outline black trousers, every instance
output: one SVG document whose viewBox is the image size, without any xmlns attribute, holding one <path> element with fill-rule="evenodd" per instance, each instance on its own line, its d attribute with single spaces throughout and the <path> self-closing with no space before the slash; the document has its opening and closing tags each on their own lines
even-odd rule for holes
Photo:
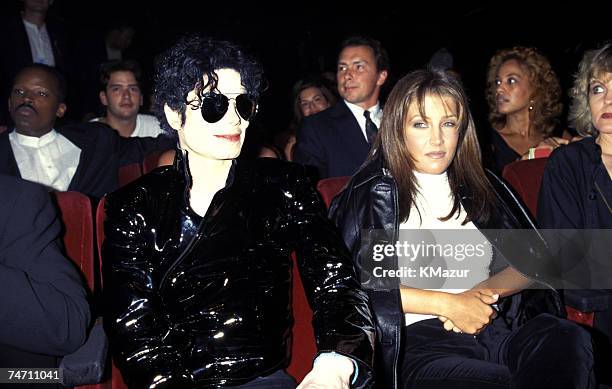
<svg viewBox="0 0 612 389">
<path fill-rule="evenodd" d="M 467 388 L 473 389 L 488 388 L 556 388 L 577 388 L 584 389 L 594 387 L 593 376 L 593 351 L 589 333 L 574 323 L 543 313 L 517 329 L 511 330 L 499 317 L 478 336 L 446 331 L 439 320 L 431 319 L 413 324 L 404 328 L 403 358 L 400 385 L 404 388 L 450 389 Z"/>
<path fill-rule="evenodd" d="M 279 370 L 269 375 L 264 377 L 259 377 L 245 384 L 237 386 L 233 386 L 232 388 L 249 389 L 293 389 L 297 386 L 295 380 L 283 370 Z"/>
</svg>

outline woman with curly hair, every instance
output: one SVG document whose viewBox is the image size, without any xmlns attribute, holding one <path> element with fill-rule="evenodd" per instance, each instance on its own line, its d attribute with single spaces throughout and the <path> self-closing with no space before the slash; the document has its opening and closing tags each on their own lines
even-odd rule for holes
<svg viewBox="0 0 612 389">
<path fill-rule="evenodd" d="M 562 109 L 560 84 L 548 60 L 533 48 L 527 47 L 512 47 L 514 48 L 500 50 L 493 56 L 489 64 L 487 80 L 487 99 L 490 113 L 488 117 L 493 128 L 492 143 L 496 172 L 501 173 L 505 165 L 521 158 L 533 158 L 533 149 L 538 148 L 553 149 L 562 144 L 567 144 L 568 140 L 552 136 L 558 124 Z"/>
</svg>

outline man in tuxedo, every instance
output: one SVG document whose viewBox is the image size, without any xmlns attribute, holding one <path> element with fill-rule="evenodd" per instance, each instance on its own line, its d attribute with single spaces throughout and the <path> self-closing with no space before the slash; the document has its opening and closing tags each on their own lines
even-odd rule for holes
<svg viewBox="0 0 612 389">
<path fill-rule="evenodd" d="M 151 152 L 172 148 L 175 144 L 175 140 L 160 134 L 157 138 L 122 138 L 114 130 L 103 124 L 97 123 L 82 123 L 55 129 L 55 121 L 66 113 L 65 95 L 66 87 L 61 75 L 55 68 L 41 64 L 33 64 L 22 69 L 14 79 L 9 100 L 9 110 L 16 127 L 0 135 L 0 173 L 16 176 L 44 185 L 50 189 L 60 191 L 78 191 L 97 199 L 118 188 L 118 175 L 119 167 L 142 161 Z"/>
<path fill-rule="evenodd" d="M 75 351 L 85 340 L 90 317 L 90 311 L 83 283 L 74 265 L 62 254 L 60 240 L 61 226 L 49 194 L 41 186 L 13 177 L 0 174 L 0 294 L 2 301 L 0 310 L 0 368 L 57 368 L 62 357 Z M 44 384 L 18 385 L 16 387 L 39 388 L 60 388 L 64 386 Z"/>
<path fill-rule="evenodd" d="M 297 135 L 295 160 L 301 163 L 315 166 L 318 170 L 321 178 L 353 175 L 365 160 L 382 118 L 382 111 L 379 101 L 380 90 L 387 78 L 389 69 L 389 59 L 386 51 L 377 40 L 361 37 L 351 37 L 342 43 L 337 66 L 337 79 L 338 91 L 343 100 L 331 108 L 304 119 Z"/>
</svg>

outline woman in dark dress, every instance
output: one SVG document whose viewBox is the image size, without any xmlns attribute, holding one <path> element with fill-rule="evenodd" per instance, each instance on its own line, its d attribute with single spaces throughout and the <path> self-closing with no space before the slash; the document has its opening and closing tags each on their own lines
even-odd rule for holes
<svg viewBox="0 0 612 389">
<path fill-rule="evenodd" d="M 515 47 L 498 51 L 492 58 L 489 64 L 486 95 L 489 107 L 489 118 L 492 129 L 492 144 L 494 160 L 494 170 L 498 173 L 502 173 L 504 167 L 511 162 L 523 158 L 530 158 L 529 151 L 536 148 L 553 149 L 562 144 L 568 144 L 568 139 L 552 136 L 557 126 L 562 109 L 560 84 L 548 60 L 533 48 L 525 47 Z"/>
</svg>

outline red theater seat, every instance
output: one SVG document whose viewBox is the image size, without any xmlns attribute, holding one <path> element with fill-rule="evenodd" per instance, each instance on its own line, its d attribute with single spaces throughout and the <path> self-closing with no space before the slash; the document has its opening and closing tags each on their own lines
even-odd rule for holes
<svg viewBox="0 0 612 389">
<path fill-rule="evenodd" d="M 342 176 L 340 177 L 333 177 L 320 180 L 317 185 L 317 189 L 321 195 L 327 208 L 329 208 L 330 204 L 333 199 L 345 186 L 348 182 L 351 176 Z"/>
<path fill-rule="evenodd" d="M 67 255 L 74 263 L 78 265 L 86 281 L 91 294 L 93 293 L 94 287 L 94 230 L 92 209 L 90 200 L 86 195 L 76 192 L 54 192 L 60 213 L 60 218 L 62 222 L 64 230 L 63 241 Z M 98 384 L 77 386 L 75 389 L 112 389 L 109 381 Z"/>
<path fill-rule="evenodd" d="M 118 173 L 118 182 L 119 188 L 133 181 L 138 178 L 142 175 L 142 168 L 141 163 L 136 162 L 131 164 L 120 167 Z"/>
<path fill-rule="evenodd" d="M 534 216 L 536 216 L 538 197 L 543 174 L 548 158 L 536 158 L 538 159 L 516 161 L 506 165 L 503 171 L 502 176 L 514 189 Z"/>
<path fill-rule="evenodd" d="M 543 175 L 548 158 L 539 158 L 537 159 L 516 161 L 506 166 L 503 172 L 503 178 L 506 179 L 518 194 L 534 216 L 537 214 L 537 207 L 539 192 Z M 585 306 L 584 302 L 576 298 L 572 298 L 572 293 L 566 293 L 565 297 L 566 301 L 566 310 L 569 320 L 591 327 L 593 327 L 595 318 L 595 312 L 581 311 L 574 306 L 581 307 Z M 601 298 L 599 295 L 591 298 L 585 297 L 584 299 L 589 300 Z"/>
<path fill-rule="evenodd" d="M 67 256 L 79 267 L 84 277 L 91 292 L 93 292 L 94 286 L 94 255 L 93 246 L 93 217 L 91 203 L 89 199 L 86 195 L 76 192 L 53 192 L 60 212 L 60 216 L 64 229 L 63 241 L 66 251 Z"/>
</svg>

